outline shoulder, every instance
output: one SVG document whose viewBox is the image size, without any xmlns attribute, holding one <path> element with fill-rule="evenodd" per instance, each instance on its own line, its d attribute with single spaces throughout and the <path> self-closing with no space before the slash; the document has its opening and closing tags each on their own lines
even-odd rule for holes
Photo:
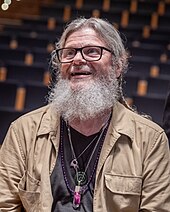
<svg viewBox="0 0 170 212">
<path fill-rule="evenodd" d="M 118 133 L 126 135 L 133 141 L 138 145 L 144 145 L 146 144 L 152 146 L 156 144 L 157 143 L 163 142 L 167 143 L 167 138 L 163 129 L 163 128 L 156 123 L 149 119 L 141 115 L 126 108 L 126 107 L 119 103 L 113 110 L 113 116 L 114 116 L 112 120 L 113 128 L 115 128 Z"/>
<path fill-rule="evenodd" d="M 150 117 L 146 115 L 147 116 L 136 113 L 138 112 L 129 111 L 128 110 L 129 116 L 131 116 L 131 119 L 135 126 L 137 126 L 149 129 L 152 131 L 152 130 L 156 132 L 162 133 L 164 131 L 162 127 L 152 120 L 152 117 L 148 118 Z"/>
<path fill-rule="evenodd" d="M 138 114 L 138 113 L 127 108 L 125 106 L 120 103 L 119 102 L 113 110 L 113 114 L 115 118 L 114 119 L 115 124 L 117 125 L 117 122 L 120 126 L 121 124 L 123 129 L 124 128 L 131 130 L 133 129 L 134 130 L 141 128 L 147 128 L 153 131 L 163 132 L 163 128 L 153 121 L 146 116 Z"/>
<path fill-rule="evenodd" d="M 49 113 L 50 107 L 49 109 L 49 105 L 42 107 L 32 111 L 28 112 L 21 116 L 11 123 L 12 126 L 19 126 L 23 125 L 23 126 L 27 124 L 30 124 L 35 126 L 36 125 L 40 122 L 42 118 L 45 114 Z"/>
<path fill-rule="evenodd" d="M 46 105 L 48 106 L 45 106 L 27 113 L 23 115 L 11 123 L 10 129 L 14 131 L 15 131 L 15 133 L 26 138 L 30 138 L 31 135 L 35 137 L 35 136 L 44 135 L 56 130 L 57 127 L 60 122 L 60 115 L 54 112 L 53 107 L 52 109 L 51 105 Z"/>
<path fill-rule="evenodd" d="M 154 149 L 161 151 L 161 147 L 164 148 L 163 152 L 164 151 L 166 151 L 165 149 L 168 149 L 168 140 L 163 128 L 156 123 L 149 119 L 132 111 L 127 111 L 127 112 L 131 118 L 131 129 L 133 137 L 133 139 L 137 145 L 138 146 L 139 146 L 148 153 Z"/>
</svg>

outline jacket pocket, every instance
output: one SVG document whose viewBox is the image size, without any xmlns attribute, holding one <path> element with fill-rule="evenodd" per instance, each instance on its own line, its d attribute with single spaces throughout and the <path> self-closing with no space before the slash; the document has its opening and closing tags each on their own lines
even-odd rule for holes
<svg viewBox="0 0 170 212">
<path fill-rule="evenodd" d="M 142 179 L 141 177 L 133 176 L 126 176 L 110 174 L 106 174 L 105 176 L 105 180 L 106 188 L 112 192 L 113 193 L 128 195 L 135 195 L 139 196 L 141 195 Z"/>
<path fill-rule="evenodd" d="M 26 211 L 31 212 L 36 212 L 40 211 L 40 181 L 34 178 L 28 173 L 26 172 L 22 178 L 18 185 L 19 195 L 23 205 Z"/>
</svg>

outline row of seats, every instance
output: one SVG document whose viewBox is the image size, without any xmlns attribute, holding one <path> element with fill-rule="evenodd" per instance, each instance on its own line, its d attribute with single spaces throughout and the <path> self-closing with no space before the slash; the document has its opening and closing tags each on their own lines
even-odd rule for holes
<svg viewBox="0 0 170 212">
<path fill-rule="evenodd" d="M 132 69 L 132 67 L 129 68 L 128 72 L 125 76 L 125 81 L 127 81 L 129 85 L 126 87 L 126 91 L 128 96 L 132 96 L 133 92 L 135 92 L 138 90 L 137 87 L 140 87 L 141 82 L 146 82 L 147 87 L 145 88 L 145 92 L 143 91 L 138 91 L 141 93 L 146 94 L 147 92 L 151 93 L 152 89 L 156 94 L 160 94 L 164 96 L 166 95 L 166 90 L 168 90 L 167 86 L 170 80 L 170 64 L 168 64 L 166 68 L 168 69 L 163 69 L 165 73 L 166 74 L 158 74 L 157 72 L 159 71 L 157 66 L 152 68 L 154 69 L 153 70 L 148 67 L 143 67 L 142 61 L 141 63 L 140 61 L 138 65 L 137 62 Z M 20 86 L 24 86 L 25 84 L 32 83 L 43 84 L 46 86 L 48 86 L 50 79 L 50 75 L 49 71 L 46 71 L 43 67 L 39 66 L 31 65 L 33 66 L 26 66 L 22 63 L 10 63 L 7 65 L 7 69 L 4 67 L 0 68 L 0 83 L 11 82 L 15 83 L 16 84 L 20 84 Z M 147 70 L 146 69 L 148 68 L 148 72 L 146 72 Z"/>
<path fill-rule="evenodd" d="M 50 54 L 45 50 L 41 49 L 34 47 L 36 48 L 31 48 L 31 52 L 30 49 L 28 52 L 27 48 L 20 48 L 12 49 L 8 47 L 0 46 L 0 62 L 1 64 L 5 64 L 11 61 L 16 61 L 25 63 L 25 65 L 32 65 L 33 63 L 39 65 L 44 64 L 46 69 L 48 67 L 48 63 L 50 58 Z"/>
<path fill-rule="evenodd" d="M 34 49 L 35 47 L 41 49 L 48 51 L 51 51 L 54 45 L 56 40 L 60 37 L 59 34 L 61 34 L 61 30 L 53 30 L 53 31 L 46 29 L 43 30 L 45 31 L 40 31 L 36 28 L 37 29 L 26 28 L 28 29 L 21 29 L 17 26 L 9 26 L 5 28 L 3 33 L 1 33 L 0 37 L 0 41 L 3 45 L 1 46 L 7 46 L 13 49 L 24 47 L 28 50 Z M 165 51 L 170 49 L 169 48 L 169 40 L 170 32 L 169 32 L 165 30 L 151 30 L 151 29 L 147 27 L 143 27 L 142 30 L 139 26 L 135 27 L 132 27 L 124 28 L 120 26 L 119 27 L 120 34 L 123 40 L 127 43 L 127 47 L 140 46 L 150 44 L 155 45 Z M 15 36 L 13 34 L 14 32 Z"/>
<path fill-rule="evenodd" d="M 113 5 L 108 7 L 111 9 L 102 9 L 100 4 L 99 6 L 99 4 L 95 6 L 91 3 L 81 6 L 74 6 L 69 4 L 61 5 L 57 3 L 55 4 L 57 5 L 43 5 L 41 8 L 41 14 L 45 17 L 54 17 L 61 21 L 68 21 L 78 16 L 83 16 L 81 15 L 88 17 L 94 16 L 99 17 L 106 18 L 112 22 L 115 23 L 123 25 L 125 27 L 130 26 L 134 26 L 139 25 L 137 26 L 151 25 L 153 29 L 154 28 L 159 27 L 159 26 L 169 28 L 167 24 L 170 17 L 169 18 L 169 13 L 164 12 L 167 10 L 169 4 L 165 4 L 161 1 L 157 2 L 156 8 L 154 8 L 153 2 L 151 7 L 147 6 L 147 9 L 145 5 L 149 3 L 148 2 L 144 4 L 143 2 L 139 2 L 134 0 L 132 1 L 119 1 L 113 2 Z M 143 5 L 143 7 L 140 11 L 138 8 L 139 5 Z"/>
<path fill-rule="evenodd" d="M 50 78 L 49 72 L 47 68 L 41 63 L 35 64 L 37 63 L 28 65 L 21 61 L 9 61 L 4 64 L 1 64 L 0 69 L 0 80 L 3 81 L 8 80 L 12 80 L 16 82 L 19 82 L 23 84 L 27 82 L 34 82 L 43 83 L 46 85 L 48 85 Z M 45 64 L 45 61 L 44 62 Z"/>
<path fill-rule="evenodd" d="M 133 63 L 140 63 L 147 67 L 147 72 L 149 67 L 155 65 L 159 66 L 162 73 L 164 72 L 164 68 L 168 69 L 169 64 L 170 60 L 170 50 L 166 50 L 162 47 L 161 49 L 158 43 L 158 45 L 149 44 L 143 45 L 139 44 L 141 45 L 137 46 L 129 45 L 128 51 L 129 51 L 130 60 L 132 64 L 132 68 L 133 67 Z M 4 64 L 10 64 L 12 60 L 14 62 L 22 63 L 29 66 L 34 65 L 36 66 L 34 67 L 42 67 L 43 65 L 44 69 L 48 69 L 48 64 L 50 60 L 51 55 L 44 49 L 40 49 L 35 47 L 30 49 L 32 50 L 30 51 L 29 51 L 25 48 L 19 47 L 21 48 L 11 49 L 6 46 L 0 46 L 0 67 Z"/>
<path fill-rule="evenodd" d="M 69 5 L 77 9 L 82 9 L 80 8 L 86 9 L 97 8 L 100 10 L 106 11 L 125 10 L 125 9 L 130 11 L 134 13 L 141 12 L 148 13 L 157 12 L 162 15 L 165 14 L 170 14 L 170 11 L 169 0 L 154 0 L 150 1 L 146 0 L 92 0 L 94 1 L 88 0 L 65 0 L 61 2 L 61 1 L 56 0 L 56 3 L 52 5 L 55 7 L 62 7 L 66 5 Z"/>
<path fill-rule="evenodd" d="M 164 72 L 165 66 L 167 71 L 170 60 L 170 50 L 169 45 L 170 47 L 169 41 L 163 40 L 163 42 L 162 43 L 159 39 L 157 40 L 151 41 L 147 39 L 142 39 L 141 41 L 137 41 L 135 40 L 131 42 L 125 43 L 129 52 L 130 58 L 131 63 L 133 68 L 133 63 L 143 63 L 144 67 L 148 67 L 145 72 L 148 72 L 148 68 L 150 68 L 149 66 L 157 65 L 162 73 Z M 1 66 L 8 63 L 12 61 L 22 62 L 26 65 L 44 66 L 45 69 L 48 69 L 48 64 L 50 57 L 50 52 L 54 49 L 54 45 L 47 46 L 46 48 L 41 48 L 37 45 L 36 47 L 36 41 L 41 44 L 42 40 L 41 40 L 35 39 L 34 40 L 34 46 L 31 41 L 30 44 L 26 38 L 26 42 L 27 46 L 19 46 L 21 47 L 16 46 L 15 49 L 13 46 L 4 44 L 3 39 L 1 40 L 1 37 L 5 37 L 0 35 L 0 40 L 1 42 L 2 40 L 2 45 L 0 47 L 0 66 Z M 32 38 L 28 39 L 32 41 Z"/>
<path fill-rule="evenodd" d="M 146 95 L 155 96 L 166 99 L 167 92 L 170 87 L 170 78 L 164 77 L 157 77 L 159 78 L 151 77 L 146 78 L 148 79 L 142 80 L 141 80 L 139 76 L 127 75 L 126 75 L 124 79 L 124 83 L 123 84 L 124 88 L 124 92 L 127 97 L 132 98 L 133 98 L 134 95 L 144 96 Z"/>
<path fill-rule="evenodd" d="M 48 94 L 48 86 L 45 85 L 41 83 L 37 83 L 31 82 L 22 84 L 11 81 L 0 81 L 0 106 L 1 110 L 3 108 L 15 109 L 20 111 L 25 110 L 23 111 L 28 111 L 36 108 L 39 106 L 46 104 L 46 98 Z"/>
<path fill-rule="evenodd" d="M 47 100 L 49 90 L 48 86 L 41 83 L 31 81 L 29 82 L 23 82 L 23 81 L 16 83 L 16 81 L 8 80 L 4 81 L 0 81 L 0 124 L 1 128 L 0 139 L 0 145 L 1 145 L 4 139 L 11 122 L 18 118 L 20 116 L 28 112 L 41 106 L 42 106 L 46 105 L 48 101 Z M 34 78 L 34 75 L 31 76 Z"/>
<path fill-rule="evenodd" d="M 20 33 L 17 35 L 16 33 L 14 34 L 9 33 L 5 32 L 6 33 L 1 33 L 0 38 L 1 41 L 3 46 L 8 46 L 12 48 L 23 47 L 29 47 L 34 48 L 36 46 L 37 48 L 41 48 L 48 49 L 48 45 L 52 43 L 53 42 L 49 40 L 48 37 L 44 36 L 38 36 L 35 34 L 31 34 L 31 36 L 28 36 L 27 33 Z"/>
<path fill-rule="evenodd" d="M 48 92 L 48 86 L 41 83 L 31 81 L 29 82 L 24 82 L 21 80 L 19 84 L 19 82 L 6 80 L 7 81 L 0 81 L 0 107 L 3 108 L 5 107 L 22 111 L 23 110 L 27 111 L 35 108 L 41 105 L 45 104 L 45 97 L 47 96 Z M 146 80 L 142 80 L 137 76 L 127 76 L 129 75 L 125 76 L 125 77 L 123 85 L 125 96 L 132 99 L 137 95 L 140 96 L 149 96 L 156 97 L 161 99 L 165 99 L 167 94 L 168 89 L 170 86 L 170 80 L 165 77 L 153 78 L 151 78 L 151 77 Z"/>
<path fill-rule="evenodd" d="M 141 79 L 146 79 L 149 77 L 165 77 L 168 79 L 170 79 L 170 61 L 162 62 L 153 58 L 144 57 L 146 56 L 141 57 L 134 55 L 129 59 L 129 65 L 128 72 L 125 74 L 128 76 L 137 76 Z M 146 54 L 147 56 L 147 53 Z"/>
</svg>

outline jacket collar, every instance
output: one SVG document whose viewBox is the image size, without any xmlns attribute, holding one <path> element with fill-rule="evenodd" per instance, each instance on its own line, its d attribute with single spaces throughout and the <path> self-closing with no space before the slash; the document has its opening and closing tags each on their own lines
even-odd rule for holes
<svg viewBox="0 0 170 212">
<path fill-rule="evenodd" d="M 38 131 L 37 133 L 38 137 L 40 135 L 52 133 L 52 134 L 56 134 L 57 129 L 60 124 L 60 115 L 55 112 L 52 106 L 53 105 L 50 105 L 46 106 L 46 109 L 41 118 L 40 126 Z"/>
<path fill-rule="evenodd" d="M 112 132 L 115 131 L 120 134 L 123 134 L 127 136 L 132 140 L 134 139 L 134 132 L 133 128 L 134 126 L 132 118 L 133 117 L 132 114 L 133 112 L 126 108 L 121 103 L 117 102 L 113 108 L 111 123 Z M 41 135 L 50 133 L 56 134 L 56 132 L 60 124 L 60 115 L 55 113 L 55 112 L 51 105 L 48 105 L 43 115 L 42 114 L 41 123 L 37 134 L 38 136 Z"/>
<path fill-rule="evenodd" d="M 129 137 L 132 142 L 134 138 L 134 125 L 133 120 L 134 112 L 133 112 L 128 109 L 123 105 L 121 103 L 117 102 L 113 108 L 112 117 L 111 122 L 112 132 L 117 132 L 119 134 L 123 134 Z"/>
</svg>

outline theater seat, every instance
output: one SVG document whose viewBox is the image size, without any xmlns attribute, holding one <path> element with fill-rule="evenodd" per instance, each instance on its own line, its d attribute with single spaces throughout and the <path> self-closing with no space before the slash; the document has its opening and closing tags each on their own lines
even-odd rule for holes
<svg viewBox="0 0 170 212">
<path fill-rule="evenodd" d="M 13 108 L 15 107 L 16 95 L 17 90 L 18 86 L 16 83 L 4 81 L 0 81 L 0 108 Z"/>
<path fill-rule="evenodd" d="M 156 96 L 162 98 L 166 98 L 166 96 L 168 92 L 170 84 L 170 78 L 164 77 L 162 76 L 161 78 L 161 76 L 157 78 L 151 78 L 153 77 L 148 78 L 147 94 L 154 96 Z"/>
<path fill-rule="evenodd" d="M 160 125 L 162 126 L 162 119 L 165 102 L 165 98 L 161 98 L 157 96 L 153 95 L 149 95 L 143 96 L 134 95 L 133 98 L 133 104 L 136 108 L 139 113 L 151 116 L 153 121 L 154 121 Z"/>
<path fill-rule="evenodd" d="M 6 79 L 9 80 L 13 80 L 23 84 L 23 83 L 28 82 L 39 82 L 43 83 L 45 70 L 44 66 L 36 65 L 33 64 L 33 65 L 26 66 L 25 64 L 21 62 L 17 62 L 13 63 L 11 62 L 6 65 L 7 70 L 7 74 Z"/>
<path fill-rule="evenodd" d="M 48 93 L 48 87 L 44 85 L 41 83 L 26 83 L 24 86 L 26 90 L 25 101 L 24 109 L 27 111 L 29 111 L 33 109 L 35 109 L 41 106 L 43 106 L 47 104 L 47 100 L 46 100 Z"/>
<path fill-rule="evenodd" d="M 145 79 L 150 76 L 150 72 L 151 68 L 155 61 L 151 58 L 148 58 L 138 57 L 137 56 L 135 57 L 130 58 L 129 63 L 129 69 L 127 73 L 128 76 L 138 76 L 142 79 Z"/>
<path fill-rule="evenodd" d="M 8 47 L 6 47 L 0 46 L 0 60 L 5 62 L 13 60 L 16 61 L 24 61 L 25 59 L 26 50 L 22 48 L 12 49 L 11 49 Z"/>
<path fill-rule="evenodd" d="M 135 94 L 137 93 L 137 89 L 139 78 L 140 80 L 139 76 L 127 76 L 129 75 L 125 76 L 123 86 L 124 93 L 126 97 L 131 97 Z"/>
</svg>

